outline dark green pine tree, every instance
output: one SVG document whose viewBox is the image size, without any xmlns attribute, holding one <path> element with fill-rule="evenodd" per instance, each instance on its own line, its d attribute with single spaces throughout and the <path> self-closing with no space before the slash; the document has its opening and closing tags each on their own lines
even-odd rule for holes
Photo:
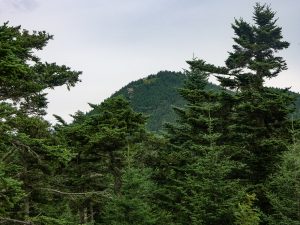
<svg viewBox="0 0 300 225">
<path fill-rule="evenodd" d="M 160 166 L 161 174 L 160 180 L 157 181 L 161 188 L 161 193 L 158 194 L 162 207 L 169 211 L 173 217 L 172 224 L 233 224 L 234 218 L 234 210 L 243 194 L 243 190 L 237 180 L 229 179 L 231 173 L 238 165 L 230 159 L 230 152 L 222 142 L 224 129 L 223 122 L 225 122 L 221 117 L 225 109 L 219 100 L 224 94 L 206 90 L 207 81 L 209 74 L 201 71 L 197 67 L 199 60 L 189 61 L 190 71 L 187 71 L 187 80 L 180 92 L 183 97 L 188 103 L 183 109 L 175 108 L 179 118 L 176 124 L 166 124 L 169 145 L 162 153 L 162 163 Z"/>
<path fill-rule="evenodd" d="M 119 150 L 122 154 L 121 158 L 122 166 L 120 167 L 121 179 L 121 185 L 119 190 L 111 192 L 111 197 L 105 204 L 103 208 L 102 219 L 101 218 L 102 224 L 128 225 L 132 224 L 145 225 L 168 224 L 168 216 L 165 211 L 158 207 L 154 195 L 157 190 L 157 185 L 154 183 L 152 178 L 153 174 L 153 170 L 146 161 L 150 159 L 152 154 L 154 153 L 149 145 L 153 141 L 157 143 L 153 138 L 152 135 L 145 132 L 145 124 L 140 122 L 140 128 L 136 127 L 137 128 L 135 132 L 130 131 L 131 129 L 127 130 L 127 143 L 125 148 Z M 126 102 L 126 107 L 122 104 L 117 104 L 123 108 L 128 108 L 128 102 Z M 129 120 L 133 122 L 134 118 Z M 128 122 L 129 127 L 131 122 Z M 120 119 L 125 117 L 123 115 Z"/>
<path fill-rule="evenodd" d="M 68 160 L 69 152 L 66 148 L 60 148 L 56 141 L 52 136 L 49 123 L 42 119 L 41 115 L 45 114 L 45 109 L 47 106 L 47 101 L 45 89 L 65 85 L 69 88 L 79 81 L 78 77 L 82 72 L 73 71 L 69 68 L 65 66 L 59 66 L 54 63 L 44 63 L 33 53 L 44 48 L 52 37 L 44 31 L 38 32 L 30 32 L 26 30 L 22 30 L 20 26 L 14 27 L 4 23 L 0 28 L 0 130 L 1 136 L 0 141 L 1 177 L 0 184 L 2 188 L 1 198 L 6 199 L 7 205 L 1 209 L 1 215 L 0 222 L 12 224 L 15 219 L 17 223 L 29 223 L 33 220 L 37 221 L 49 218 L 49 210 L 45 209 L 45 205 L 51 205 L 51 196 L 45 191 L 50 185 L 49 179 L 54 175 L 55 169 Z"/>
<path fill-rule="evenodd" d="M 70 162 L 58 172 L 56 182 L 54 182 L 54 189 L 57 197 L 64 200 L 68 204 L 75 224 L 84 224 L 89 223 L 93 224 L 95 220 L 99 217 L 99 212 L 102 212 L 102 207 L 108 196 L 106 192 L 112 181 L 111 175 L 108 171 L 108 163 L 109 161 L 106 153 L 92 148 L 90 143 L 92 136 L 98 134 L 102 121 L 96 119 L 95 117 L 91 118 L 82 112 L 78 111 L 72 116 L 74 120 L 71 124 L 67 124 L 63 119 L 56 115 L 57 119 L 61 124 L 55 126 L 56 134 L 60 139 L 71 151 L 73 156 Z"/>
<path fill-rule="evenodd" d="M 258 199 L 258 204 L 263 212 L 268 213 L 270 209 L 269 201 L 265 194 L 264 183 L 270 174 L 276 169 L 275 165 L 280 159 L 282 152 L 286 151 L 289 143 L 292 138 L 290 130 L 291 124 L 289 119 L 289 115 L 293 109 L 292 107 L 294 99 L 289 95 L 288 90 L 278 90 L 266 87 L 264 85 L 265 80 L 275 77 L 282 71 L 287 69 L 286 63 L 282 57 L 277 56 L 277 52 L 288 47 L 289 43 L 282 40 L 282 28 L 276 24 L 275 11 L 274 13 L 268 5 L 262 5 L 257 3 L 254 8 L 253 25 L 246 22 L 242 19 L 236 19 L 232 27 L 235 33 L 233 49 L 226 61 L 226 67 L 216 67 L 202 62 L 199 66 L 202 70 L 220 74 L 222 75 L 217 76 L 223 87 L 228 88 L 234 91 L 233 96 L 234 103 L 231 111 L 230 122 L 227 139 L 227 143 L 237 150 L 235 154 L 235 159 L 246 164 L 248 166 L 235 175 L 246 180 L 247 180 L 256 194 Z"/>
<path fill-rule="evenodd" d="M 0 51 L 0 74 L 0 101 L 10 100 L 20 107 L 21 110 L 30 114 L 45 114 L 45 109 L 47 106 L 47 99 L 44 90 L 48 88 L 52 89 L 58 86 L 66 85 L 68 89 L 80 81 L 79 76 L 82 72 L 73 71 L 68 67 L 64 65 L 60 66 L 55 63 L 42 62 L 40 58 L 34 54 L 37 51 L 42 50 L 53 37 L 53 36 L 43 31 L 36 31 L 30 32 L 27 30 L 21 29 L 21 26 L 12 27 L 8 25 L 8 21 L 0 27 L 0 42 L 1 46 Z"/>
<path fill-rule="evenodd" d="M 250 171 L 250 178 L 255 184 L 265 180 L 272 171 L 276 162 L 282 151 L 287 150 L 287 141 L 291 140 L 292 134 L 289 132 L 290 128 L 290 122 L 288 116 L 292 109 L 293 99 L 287 92 L 268 88 L 263 85 L 265 80 L 269 78 L 275 77 L 283 70 L 287 69 L 285 61 L 280 57 L 275 55 L 275 53 L 289 46 L 288 42 L 282 41 L 281 28 L 276 25 L 275 13 L 268 6 L 257 4 L 254 9 L 254 19 L 255 25 L 252 26 L 242 20 L 236 20 L 233 28 L 237 37 L 234 39 L 236 43 L 233 47 L 235 51 L 231 53 L 229 57 L 226 61 L 226 65 L 232 78 L 219 77 L 221 84 L 225 87 L 232 87 L 237 89 L 236 98 L 236 108 L 233 115 L 233 121 L 235 125 L 232 129 L 234 135 L 234 139 L 238 145 L 245 145 L 244 151 Z"/>
<path fill-rule="evenodd" d="M 8 104 L 0 103 L 0 115 L 1 119 L 0 126 L 0 151 L 1 153 L 0 170 L 0 217 L 10 217 L 12 213 L 12 209 L 17 205 L 21 203 L 25 196 L 25 192 L 22 188 L 22 182 L 16 176 L 12 176 L 19 171 L 19 167 L 16 165 L 7 164 L 8 157 L 13 153 L 13 149 L 10 143 L 14 137 L 11 135 L 12 131 L 11 127 L 7 124 L 5 122 L 10 116 L 17 111 Z"/>
<path fill-rule="evenodd" d="M 269 217 L 270 221 L 270 224 L 274 225 L 278 224 L 283 225 L 300 225 L 300 147 L 299 142 L 291 146 L 289 150 L 283 154 L 283 159 L 279 166 L 278 171 L 272 175 L 267 185 L 268 189 L 268 195 L 270 199 L 272 206 L 274 210 Z"/>
<path fill-rule="evenodd" d="M 5 213 L 0 220 L 11 222 L 16 219 L 20 221 L 26 220 L 38 222 L 42 220 L 56 220 L 59 216 L 57 210 L 54 216 L 49 208 L 55 209 L 52 200 L 52 195 L 48 193 L 47 189 L 51 187 L 51 181 L 57 168 L 61 165 L 67 162 L 70 157 L 69 151 L 58 144 L 50 132 L 49 123 L 36 116 L 29 116 L 21 112 L 9 104 L 3 102 L 0 107 L 1 120 L 0 124 L 1 142 L 0 148 L 1 160 L 1 174 L 5 177 L 0 182 L 3 187 L 2 196 L 8 204 L 4 207 Z M 55 224 L 50 222 L 44 224 Z"/>
<path fill-rule="evenodd" d="M 141 113 L 137 113 L 133 111 L 129 104 L 124 98 L 118 96 L 106 100 L 99 105 L 90 105 L 93 109 L 91 113 L 86 114 L 78 113 L 74 116 L 75 120 L 72 124 L 67 124 L 57 127 L 58 135 L 63 138 L 69 147 L 73 149 L 74 157 L 65 169 L 63 169 L 63 180 L 57 189 L 62 190 L 58 195 L 69 197 L 70 208 L 80 224 L 88 223 L 103 223 L 103 219 L 108 223 L 108 218 L 117 217 L 113 220 L 118 224 L 122 224 L 121 218 L 128 218 L 128 222 L 135 221 L 134 215 L 145 213 L 148 209 L 144 202 L 147 197 L 140 196 L 138 192 L 134 193 L 127 189 L 136 182 L 136 179 L 141 179 L 140 184 L 143 189 L 143 179 L 148 179 L 142 174 L 133 174 L 138 170 L 133 168 L 129 172 L 125 169 L 127 165 L 127 158 L 135 148 L 134 146 L 141 142 L 146 134 L 145 129 L 145 123 L 146 119 Z M 123 205 L 115 205 L 127 199 L 134 194 L 142 207 L 146 206 L 145 210 L 133 205 L 137 200 L 126 203 L 131 211 L 132 215 L 126 215 L 126 209 L 122 209 Z M 146 190 L 141 189 L 141 195 L 145 194 L 147 187 Z M 120 209 L 117 216 L 115 213 L 116 208 Z M 141 222 L 141 216 L 135 219 Z M 108 205 L 115 208 L 107 209 Z M 148 223 L 138 223 L 141 224 L 150 224 Z"/>
<path fill-rule="evenodd" d="M 157 188 L 151 178 L 152 174 L 152 170 L 149 168 L 138 167 L 132 160 L 131 165 L 127 165 L 122 172 L 122 185 L 119 194 L 113 194 L 111 199 L 107 203 L 103 209 L 103 224 L 126 225 L 136 224 L 137 225 L 144 225 L 167 224 L 162 220 L 165 216 L 156 206 L 155 202 L 152 201 L 153 195 Z"/>
</svg>

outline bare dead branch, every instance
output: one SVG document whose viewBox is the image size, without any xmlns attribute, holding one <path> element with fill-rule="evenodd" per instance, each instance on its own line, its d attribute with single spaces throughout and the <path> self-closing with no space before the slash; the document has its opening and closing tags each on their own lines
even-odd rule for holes
<svg viewBox="0 0 300 225">
<path fill-rule="evenodd" d="M 11 224 L 11 222 L 16 223 L 28 225 L 33 225 L 35 224 L 29 221 L 24 221 L 15 219 L 0 217 L 0 223 L 7 223 Z"/>
<path fill-rule="evenodd" d="M 42 188 L 40 189 L 52 192 L 63 195 L 90 195 L 94 194 L 106 196 L 108 197 L 105 193 L 105 191 L 99 191 L 83 192 L 66 192 L 55 189 L 47 188 Z"/>
</svg>

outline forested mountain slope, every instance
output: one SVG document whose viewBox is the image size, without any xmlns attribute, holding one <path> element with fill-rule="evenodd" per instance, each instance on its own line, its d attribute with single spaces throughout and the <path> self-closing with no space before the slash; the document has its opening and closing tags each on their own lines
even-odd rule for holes
<svg viewBox="0 0 300 225">
<path fill-rule="evenodd" d="M 163 123 L 168 122 L 174 122 L 176 118 L 176 115 L 173 109 L 174 106 L 181 107 L 185 104 L 185 100 L 180 96 L 177 89 L 182 87 L 186 78 L 184 74 L 180 72 L 165 71 L 161 71 L 154 75 L 149 75 L 148 77 L 131 82 L 130 83 L 113 94 L 113 96 L 122 95 L 130 101 L 131 105 L 135 111 L 141 112 L 149 116 L 147 128 L 152 131 L 158 131 L 163 127 Z M 296 104 L 297 109 L 295 115 L 298 116 L 300 115 L 300 94 L 294 93 L 297 97 Z M 216 90 L 220 89 L 220 87 L 213 84 L 209 84 L 207 88 L 209 89 Z"/>
<path fill-rule="evenodd" d="M 182 87 L 185 79 L 185 74 L 178 72 L 162 71 L 155 75 L 151 75 L 145 78 L 134 81 L 130 83 L 115 93 L 113 96 L 122 95 L 129 100 L 134 110 L 140 112 L 144 113 L 149 116 L 147 126 L 149 130 L 156 131 L 161 129 L 163 123 L 168 121 L 169 122 L 175 120 L 175 114 L 172 109 L 173 106 L 180 106 L 184 105 L 184 100 L 179 94 L 177 90 L 178 88 Z"/>
</svg>

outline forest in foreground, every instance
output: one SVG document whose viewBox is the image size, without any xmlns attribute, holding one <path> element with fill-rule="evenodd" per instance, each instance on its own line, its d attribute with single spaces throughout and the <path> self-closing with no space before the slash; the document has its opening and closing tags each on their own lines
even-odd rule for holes
<svg viewBox="0 0 300 225">
<path fill-rule="evenodd" d="M 44 48 L 53 36 L 44 31 L 31 32 L 5 23 L 0 27 L 0 224 L 55 225 L 95 225 L 99 224 L 126 225 L 191 225 L 300 225 L 300 162 L 299 121 L 295 114 L 295 95 L 288 90 L 266 87 L 264 82 L 277 76 L 288 67 L 285 60 L 277 54 L 290 46 L 282 36 L 282 28 L 277 25 L 276 13 L 267 5 L 257 3 L 254 7 L 252 23 L 236 18 L 232 25 L 234 33 L 234 44 L 224 66 L 212 65 L 197 57 L 187 62 L 190 68 L 182 75 L 186 78 L 178 92 L 184 104 L 174 108 L 177 120 L 165 124 L 161 133 L 146 130 L 147 116 L 134 110 L 129 99 L 117 94 L 99 104 L 90 104 L 92 111 L 88 113 L 78 112 L 73 115 L 73 121 L 69 124 L 56 114 L 57 124 L 52 125 L 43 118 L 47 108 L 47 95 L 45 91 L 60 86 L 71 88 L 79 82 L 80 71 L 75 71 L 65 65 L 43 62 L 34 53 Z M 217 91 L 208 82 L 209 76 L 216 76 L 220 84 Z M 142 82 L 154 82 L 153 77 Z M 127 94 L 135 90 L 127 89 Z"/>
</svg>

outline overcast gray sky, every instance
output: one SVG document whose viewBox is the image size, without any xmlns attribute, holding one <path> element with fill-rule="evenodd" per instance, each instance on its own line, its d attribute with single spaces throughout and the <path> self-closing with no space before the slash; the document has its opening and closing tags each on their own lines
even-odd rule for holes
<svg viewBox="0 0 300 225">
<path fill-rule="evenodd" d="M 49 106 L 47 119 L 53 121 L 52 114 L 57 114 L 68 120 L 70 119 L 69 115 L 78 110 L 85 111 L 89 110 L 88 102 L 97 104 L 131 81 L 156 73 L 161 70 L 182 71 L 183 68 L 187 68 L 185 61 L 192 58 L 193 54 L 197 57 L 218 65 L 223 65 L 229 51 L 231 51 L 233 32 L 231 27 L 234 17 L 238 18 L 242 17 L 251 22 L 253 7 L 257 0 L 0 0 L 0 17 L 1 23 L 9 20 L 11 25 L 20 25 L 27 30 L 45 30 L 55 37 L 44 50 L 39 53 L 43 60 L 67 65 L 74 69 L 84 71 L 81 77 L 82 82 L 68 92 L 65 88 L 57 88 L 49 93 Z M 300 80 L 299 76 L 300 66 L 300 0 L 267 0 L 261 2 L 271 4 L 272 9 L 276 11 L 279 18 L 278 24 L 283 27 L 283 37 L 291 44 L 290 48 L 280 53 L 287 61 L 289 70 L 282 73 L 278 78 L 268 81 L 268 85 L 280 87 L 290 87 L 294 91 L 300 92 Z"/>
</svg>

